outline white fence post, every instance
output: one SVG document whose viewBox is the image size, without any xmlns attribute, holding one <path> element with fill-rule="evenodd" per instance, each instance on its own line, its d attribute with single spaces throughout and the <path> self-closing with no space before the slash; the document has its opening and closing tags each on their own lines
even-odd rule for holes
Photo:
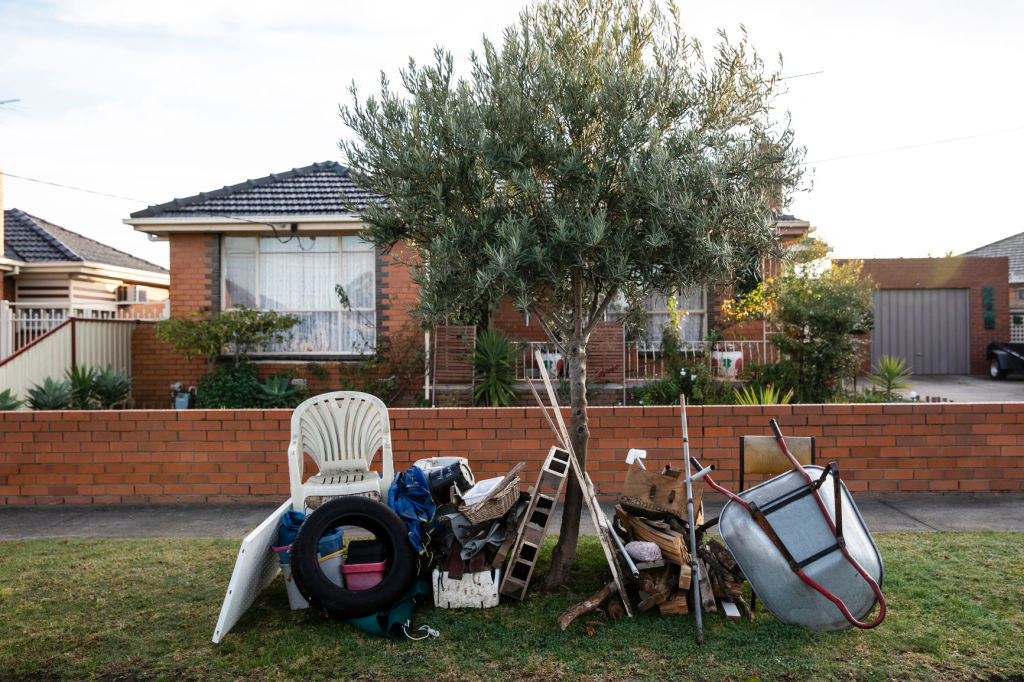
<svg viewBox="0 0 1024 682">
<path fill-rule="evenodd" d="M 0 361 L 13 354 L 13 320 L 9 302 L 5 300 L 0 301 Z"/>
</svg>

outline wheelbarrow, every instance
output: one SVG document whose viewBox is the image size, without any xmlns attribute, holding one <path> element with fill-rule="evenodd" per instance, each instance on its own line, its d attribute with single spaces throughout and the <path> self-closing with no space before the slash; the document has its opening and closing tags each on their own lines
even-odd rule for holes
<svg viewBox="0 0 1024 682">
<path fill-rule="evenodd" d="M 691 463 L 705 478 L 709 487 L 729 498 L 718 518 L 719 533 L 764 606 L 781 621 L 820 631 L 875 627 L 884 619 L 886 608 L 881 588 L 884 571 L 881 556 L 849 492 L 840 479 L 836 461 L 825 467 L 800 465 L 790 452 L 775 420 L 770 423 L 783 452 L 792 461 L 793 469 L 736 495 L 716 484 L 698 462 L 691 458 Z M 879 611 L 874 619 L 865 621 L 877 602 Z"/>
</svg>

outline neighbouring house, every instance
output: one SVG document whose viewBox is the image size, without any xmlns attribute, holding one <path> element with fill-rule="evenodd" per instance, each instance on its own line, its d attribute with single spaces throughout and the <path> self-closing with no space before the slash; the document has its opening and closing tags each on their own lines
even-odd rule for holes
<svg viewBox="0 0 1024 682">
<path fill-rule="evenodd" d="M 881 355 L 903 357 L 914 374 L 981 374 L 987 372 L 986 347 L 992 341 L 1009 339 L 1008 284 L 1010 269 L 1007 257 L 962 257 L 928 258 L 869 259 L 863 261 L 862 274 L 870 276 L 878 287 L 874 294 L 875 326 L 871 334 L 870 364 L 874 367 Z"/>
<path fill-rule="evenodd" d="M 966 257 L 1005 257 L 1008 261 L 1008 308 L 1010 317 L 1009 338 L 1010 342 L 1024 343 L 1024 231 L 1011 236 L 961 254 Z"/>
<path fill-rule="evenodd" d="M 3 273 L 0 311 L 0 359 L 5 358 L 69 317 L 116 318 L 159 317 L 164 315 L 169 287 L 169 272 L 164 268 L 12 207 L 3 211 L 0 230 L 3 252 L 0 269 Z"/>
<path fill-rule="evenodd" d="M 424 331 L 416 327 L 409 312 L 417 299 L 407 259 L 412 255 L 399 248 L 384 254 L 358 237 L 363 224 L 348 208 L 380 199 L 354 185 L 347 168 L 335 162 L 321 162 L 145 208 L 124 221 L 157 239 L 167 240 L 170 251 L 170 313 L 174 316 L 223 311 L 236 304 L 294 314 L 302 320 L 290 342 L 255 354 L 262 376 L 285 369 L 297 372 L 315 362 L 324 388 L 329 388 L 339 365 L 372 356 L 382 341 L 428 349 L 422 379 L 410 384 L 403 402 L 410 405 L 421 394 L 440 405 L 464 399 L 474 380 L 467 350 L 473 346 L 474 330 L 470 327 L 448 327 Z M 641 381 L 653 372 L 661 325 L 669 318 L 666 297 L 650 296 L 646 304 L 647 337 L 627 342 L 621 325 L 622 310 L 611 310 L 592 338 L 588 374 L 603 402 L 622 402 L 626 383 Z M 702 343 L 720 312 L 720 292 L 700 287 L 678 297 L 686 313 L 682 337 L 695 345 Z M 492 316 L 492 324 L 542 353 L 556 367 L 558 359 L 539 324 L 503 301 Z M 158 342 L 148 343 L 150 357 L 159 357 L 165 383 L 195 384 L 206 370 L 201 361 L 169 360 Z M 806 234 L 810 224 L 787 215 L 778 215 L 779 240 L 792 241 Z M 532 352 L 524 352 L 516 373 L 521 380 L 534 372 Z M 765 343 L 764 331 L 758 327 L 756 343 Z M 335 284 L 344 289 L 344 300 L 335 293 Z"/>
</svg>

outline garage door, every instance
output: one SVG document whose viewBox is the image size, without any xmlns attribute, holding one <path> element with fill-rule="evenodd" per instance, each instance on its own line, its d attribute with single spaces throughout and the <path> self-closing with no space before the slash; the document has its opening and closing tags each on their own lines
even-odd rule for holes
<svg viewBox="0 0 1024 682">
<path fill-rule="evenodd" d="M 872 337 L 872 364 L 873 368 L 881 355 L 904 357 L 914 374 L 969 374 L 969 289 L 916 289 L 911 290 L 879 290 L 874 293 L 875 313 L 875 326 Z"/>
</svg>

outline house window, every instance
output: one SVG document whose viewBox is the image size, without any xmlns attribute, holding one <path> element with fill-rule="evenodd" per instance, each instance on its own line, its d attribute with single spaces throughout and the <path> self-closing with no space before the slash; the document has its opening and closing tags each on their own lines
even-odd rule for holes
<svg viewBox="0 0 1024 682">
<path fill-rule="evenodd" d="M 236 305 L 297 315 L 301 322 L 292 329 L 293 338 L 284 344 L 270 348 L 265 352 L 297 354 L 364 354 L 373 352 L 376 339 L 375 284 L 375 253 L 372 245 L 356 236 L 324 236 L 295 238 L 283 243 L 273 237 L 246 237 L 226 236 L 224 240 L 224 277 L 223 296 L 224 310 Z M 342 304 L 335 292 L 336 284 L 341 284 L 348 298 L 347 304 Z"/>
<path fill-rule="evenodd" d="M 1024 301 L 1024 287 L 1018 287 L 1015 289 L 1016 295 L 1016 300 L 1019 301 Z"/>
<path fill-rule="evenodd" d="M 676 298 L 676 306 L 681 312 L 680 339 L 685 345 L 698 346 L 706 335 L 705 327 L 706 307 L 703 287 L 692 287 L 679 293 Z M 660 348 L 663 332 L 663 327 L 669 323 L 669 296 L 651 293 L 644 297 L 643 304 L 645 315 L 645 330 L 644 337 L 638 341 L 643 349 L 656 350 Z M 609 320 L 620 320 L 625 318 L 626 304 L 625 298 L 620 294 L 619 298 L 610 305 L 605 317 Z"/>
</svg>

